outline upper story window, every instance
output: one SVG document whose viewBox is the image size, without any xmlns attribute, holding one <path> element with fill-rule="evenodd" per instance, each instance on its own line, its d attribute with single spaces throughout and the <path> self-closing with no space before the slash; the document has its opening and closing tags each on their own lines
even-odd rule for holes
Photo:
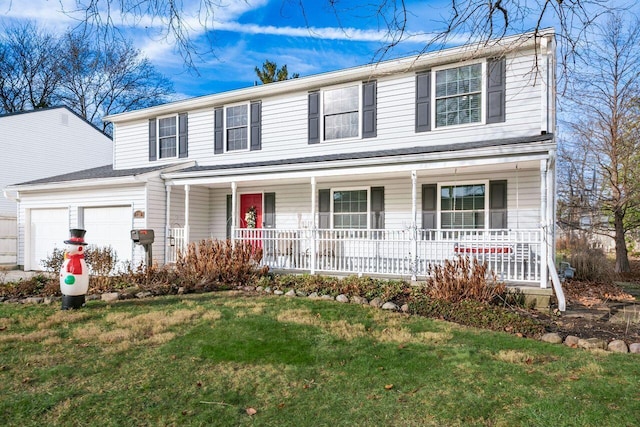
<svg viewBox="0 0 640 427">
<path fill-rule="evenodd" d="M 359 133 L 359 118 L 360 114 L 359 85 L 324 91 L 323 96 L 324 136 L 324 140 L 330 140 L 357 137 Z"/>
<path fill-rule="evenodd" d="M 473 184 L 469 185 L 444 185 L 440 187 L 440 216 L 442 229 L 480 229 L 485 228 L 485 184 Z"/>
<path fill-rule="evenodd" d="M 435 119 L 436 127 L 473 123 L 481 122 L 482 78 L 482 64 L 472 64 L 459 67 L 436 71 L 435 76 L 435 104 L 436 115 Z"/>
<path fill-rule="evenodd" d="M 176 116 L 175 116 L 158 119 L 158 146 L 159 158 L 167 158 L 176 157 L 177 147 L 176 148 L 177 136 L 177 123 Z"/>
<path fill-rule="evenodd" d="M 220 154 L 227 152 L 250 150 L 261 150 L 261 122 L 262 104 L 259 100 L 254 102 L 224 107 L 219 107 L 214 110 L 214 154 Z"/>
<path fill-rule="evenodd" d="M 416 75 L 415 122 L 415 132 L 426 132 L 434 129 L 444 129 L 458 125 L 502 123 L 506 121 L 506 58 L 489 58 L 485 61 L 454 67 L 423 71 Z"/>
<path fill-rule="evenodd" d="M 249 134 L 248 123 L 248 106 L 246 104 L 226 108 L 226 151 L 246 150 L 248 147 L 248 138 Z"/>
<path fill-rule="evenodd" d="M 159 159 L 182 158 L 188 157 L 188 116 L 186 112 L 175 115 L 149 119 L 149 146 L 149 160 L 154 161 Z"/>
<path fill-rule="evenodd" d="M 377 81 L 372 81 L 311 92 L 308 96 L 308 144 L 315 144 L 324 141 L 332 141 L 351 138 L 369 138 L 377 136 Z"/>
</svg>

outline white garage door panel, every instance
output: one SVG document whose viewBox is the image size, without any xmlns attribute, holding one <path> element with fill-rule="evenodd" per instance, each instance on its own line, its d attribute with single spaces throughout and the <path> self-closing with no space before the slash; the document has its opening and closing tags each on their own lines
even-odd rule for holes
<svg viewBox="0 0 640 427">
<path fill-rule="evenodd" d="M 44 270 L 44 266 L 40 262 L 51 254 L 54 248 L 58 248 L 64 250 L 65 246 L 64 241 L 69 238 L 69 228 L 68 209 L 63 208 L 61 209 L 32 209 L 30 212 L 31 221 L 30 228 L 30 253 L 28 257 L 30 264 L 24 266 L 28 269 L 35 270 Z"/>
<path fill-rule="evenodd" d="M 113 248 L 117 255 L 119 262 L 127 262 L 131 261 L 132 249 L 132 242 L 130 236 L 130 232 L 132 228 L 132 210 L 130 206 L 118 206 L 114 207 L 106 207 L 84 208 L 84 227 L 86 230 L 85 241 L 90 245 L 94 245 L 102 247 L 109 246 Z"/>
</svg>

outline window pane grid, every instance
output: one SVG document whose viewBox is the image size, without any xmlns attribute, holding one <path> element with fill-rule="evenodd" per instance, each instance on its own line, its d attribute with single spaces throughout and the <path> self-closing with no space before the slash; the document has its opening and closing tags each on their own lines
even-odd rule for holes
<svg viewBox="0 0 640 427">
<path fill-rule="evenodd" d="M 358 136 L 359 122 L 359 85 L 349 87 L 325 91 L 323 95 L 324 135 L 325 140 L 348 138 Z"/>
<path fill-rule="evenodd" d="M 243 150 L 248 148 L 248 109 L 247 105 L 238 105 L 240 106 L 228 107 L 226 110 L 226 121 L 227 151 Z"/>
<path fill-rule="evenodd" d="M 334 228 L 339 229 L 366 229 L 368 212 L 367 200 L 368 190 L 356 190 L 354 191 L 336 191 L 333 196 Z"/>
<path fill-rule="evenodd" d="M 441 228 L 446 229 L 453 229 L 464 228 L 471 229 L 484 228 L 485 220 L 485 185 L 445 186 L 441 187 Z"/>
<path fill-rule="evenodd" d="M 481 120 L 481 104 L 482 70 L 481 64 L 473 64 L 471 65 L 449 69 L 436 72 L 436 126 L 446 126 L 478 122 Z"/>
<path fill-rule="evenodd" d="M 159 158 L 166 158 L 175 157 L 177 153 L 176 150 L 176 136 L 177 130 L 176 121 L 176 117 L 170 117 L 158 119 L 158 132 Z"/>
</svg>

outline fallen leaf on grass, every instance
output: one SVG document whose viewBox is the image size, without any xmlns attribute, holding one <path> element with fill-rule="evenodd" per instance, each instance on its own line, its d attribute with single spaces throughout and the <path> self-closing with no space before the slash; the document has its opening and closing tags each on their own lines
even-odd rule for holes
<svg viewBox="0 0 640 427">
<path fill-rule="evenodd" d="M 389 390 L 393 389 L 394 385 L 392 384 L 387 384 L 383 387 L 387 390 Z"/>
<path fill-rule="evenodd" d="M 246 413 L 250 416 L 252 416 L 256 414 L 257 412 L 257 410 L 251 407 L 250 407 L 246 409 Z"/>
</svg>

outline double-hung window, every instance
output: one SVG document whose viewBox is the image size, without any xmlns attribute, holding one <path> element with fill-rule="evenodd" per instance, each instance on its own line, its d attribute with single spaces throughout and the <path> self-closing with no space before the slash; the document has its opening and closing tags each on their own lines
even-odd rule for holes
<svg viewBox="0 0 640 427">
<path fill-rule="evenodd" d="M 442 185 L 440 188 L 440 225 L 442 229 L 480 229 L 485 228 L 486 196 L 486 184 L 471 184 L 469 185 Z"/>
<path fill-rule="evenodd" d="M 482 63 L 478 63 L 435 71 L 435 124 L 437 128 L 441 127 L 482 122 Z"/>
<path fill-rule="evenodd" d="M 172 117 L 158 118 L 158 146 L 159 158 L 169 158 L 176 157 L 177 153 L 177 116 L 170 116 Z"/>
<path fill-rule="evenodd" d="M 360 89 L 360 85 L 356 85 L 323 91 L 323 95 L 324 140 L 332 140 L 356 137 L 359 135 L 360 99 L 359 93 Z"/>
<path fill-rule="evenodd" d="M 226 108 L 226 151 L 248 150 L 248 137 L 249 133 L 248 128 L 248 104 L 244 104 Z"/>
<path fill-rule="evenodd" d="M 368 215 L 368 190 L 363 189 L 359 190 L 333 190 L 333 228 L 338 229 L 367 229 L 368 225 L 367 221 Z"/>
</svg>

